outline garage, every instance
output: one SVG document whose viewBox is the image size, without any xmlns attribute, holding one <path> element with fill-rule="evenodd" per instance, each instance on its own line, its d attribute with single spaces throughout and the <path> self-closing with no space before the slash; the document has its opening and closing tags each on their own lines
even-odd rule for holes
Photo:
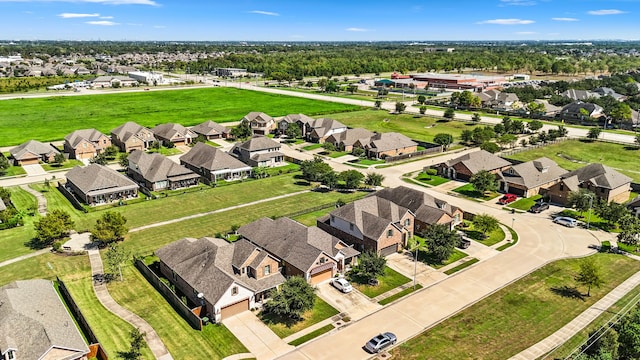
<svg viewBox="0 0 640 360">
<path fill-rule="evenodd" d="M 24 165 L 32 165 L 37 164 L 39 163 L 39 159 L 37 158 L 33 159 L 23 159 L 19 161 L 19 165 L 21 166 Z"/>
<path fill-rule="evenodd" d="M 238 302 L 227 306 L 222 308 L 221 311 L 221 318 L 224 319 L 229 317 L 240 313 L 244 311 L 249 310 L 249 300 L 248 298 L 246 299 Z"/>
<path fill-rule="evenodd" d="M 333 275 L 334 263 L 327 263 L 317 267 L 310 271 L 310 284 L 314 285 L 326 280 L 330 279 Z"/>
<path fill-rule="evenodd" d="M 380 249 L 380 255 L 384 257 L 392 254 L 397 252 L 398 246 L 398 244 L 393 244 L 393 245 Z"/>
</svg>

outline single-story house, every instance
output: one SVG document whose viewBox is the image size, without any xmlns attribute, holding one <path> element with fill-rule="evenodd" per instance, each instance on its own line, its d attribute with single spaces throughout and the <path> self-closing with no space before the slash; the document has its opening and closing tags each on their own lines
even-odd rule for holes
<svg viewBox="0 0 640 360">
<path fill-rule="evenodd" d="M 623 95 L 618 93 L 613 89 L 608 87 L 600 87 L 595 89 L 592 91 L 603 97 L 606 96 L 610 96 L 617 100 L 618 101 L 624 101 L 627 97 Z"/>
<path fill-rule="evenodd" d="M 311 284 L 315 284 L 331 278 L 337 273 L 345 271 L 346 266 L 355 263 L 359 252 L 335 237 L 317 227 L 308 227 L 284 216 L 275 220 L 268 218 L 262 218 L 238 228 L 238 232 L 243 238 L 265 250 L 280 260 L 283 267 L 284 276 L 301 276 Z"/>
<path fill-rule="evenodd" d="M 131 152 L 134 150 L 139 150 L 143 151 L 150 148 L 151 144 L 156 140 L 153 132 L 149 129 L 134 122 L 126 122 L 126 123 L 116 128 L 111 131 L 111 139 L 113 144 L 119 147 L 122 152 Z"/>
<path fill-rule="evenodd" d="M 215 183 L 219 180 L 225 180 L 229 181 L 243 179 L 251 175 L 252 167 L 221 150 L 204 143 L 197 143 L 188 153 L 180 156 L 180 163 L 198 174 L 208 183 Z"/>
<path fill-rule="evenodd" d="M 90 159 L 103 152 L 107 147 L 111 146 L 111 141 L 109 137 L 95 129 L 84 129 L 80 130 L 77 130 L 64 137 L 64 151 L 69 154 L 69 157 L 73 159 Z"/>
<path fill-rule="evenodd" d="M 273 139 L 263 136 L 255 136 L 250 139 L 242 143 L 235 144 L 233 148 L 231 149 L 230 154 L 235 156 L 246 164 L 252 167 L 272 167 L 279 166 L 284 164 L 284 154 L 280 152 L 281 144 Z"/>
<path fill-rule="evenodd" d="M 182 146 L 190 144 L 197 136 L 194 132 L 180 124 L 172 123 L 164 123 L 166 124 L 161 124 L 151 129 L 151 130 L 158 141 L 166 145 L 172 143 L 176 146 Z"/>
<path fill-rule="evenodd" d="M 251 130 L 254 135 L 268 135 L 272 131 L 276 129 L 276 123 L 274 119 L 270 116 L 262 112 L 251 112 L 241 119 L 241 123 L 249 123 Z"/>
<path fill-rule="evenodd" d="M 479 150 L 461 156 L 436 165 L 435 168 L 440 176 L 452 179 L 456 179 L 465 181 L 469 181 L 472 176 L 482 170 L 488 171 L 497 175 L 511 166 L 510 162 L 498 156 L 484 150 Z"/>
<path fill-rule="evenodd" d="M 92 81 L 92 87 L 97 88 L 125 87 L 129 87 L 138 85 L 138 81 L 134 79 L 127 76 L 113 76 L 106 75 L 102 76 L 99 76 Z"/>
<path fill-rule="evenodd" d="M 588 90 L 583 90 L 569 89 L 559 95 L 566 97 L 572 100 L 579 101 L 583 101 L 592 98 L 598 98 L 602 96 L 597 92 L 593 92 Z"/>
<path fill-rule="evenodd" d="M 393 132 L 392 132 L 374 134 L 371 138 L 357 140 L 353 145 L 354 148 L 360 148 L 364 149 L 367 156 L 371 158 L 382 159 L 389 156 L 395 156 L 413 153 L 417 151 L 418 144 L 403 134 Z"/>
<path fill-rule="evenodd" d="M 89 205 L 99 205 L 109 203 L 114 201 L 130 199 L 138 197 L 138 186 L 134 181 L 112 169 L 106 166 L 95 164 L 91 164 L 84 167 L 77 166 L 67 172 L 66 176 L 67 180 L 65 186 L 82 201 Z"/>
<path fill-rule="evenodd" d="M 307 139 L 314 142 L 319 143 L 324 143 L 327 137 L 336 134 L 346 131 L 347 129 L 346 125 L 341 123 L 336 120 L 328 118 L 319 118 L 305 124 L 305 128 L 304 133 Z"/>
<path fill-rule="evenodd" d="M 383 198 L 374 195 L 347 204 L 332 211 L 328 216 L 322 217 L 317 220 L 317 226 L 321 229 L 349 244 L 354 246 L 359 251 L 373 251 L 383 256 L 387 256 L 400 250 L 405 246 L 407 241 L 414 233 L 415 215 L 408 209 Z"/>
<path fill-rule="evenodd" d="M 488 107 L 507 110 L 513 109 L 519 107 L 519 100 L 518 96 L 514 93 L 502 92 L 498 90 L 492 89 L 494 90 L 487 90 L 476 95 L 481 99 L 481 103 L 484 107 Z"/>
<path fill-rule="evenodd" d="M 176 163 L 163 155 L 156 153 L 149 154 L 139 150 L 134 150 L 128 157 L 127 175 L 151 191 L 174 190 L 197 185 L 201 176 L 183 166 Z"/>
<path fill-rule="evenodd" d="M 307 133 L 306 134 L 307 127 L 306 129 L 306 124 L 314 121 L 314 119 L 304 114 L 290 114 L 283 117 L 277 124 L 277 130 L 280 134 L 284 134 L 290 124 L 297 124 L 300 128 L 302 137 L 306 137 Z"/>
<path fill-rule="evenodd" d="M 563 117 L 577 119 L 584 119 L 585 117 L 598 118 L 604 115 L 604 109 L 600 106 L 596 104 L 591 103 L 587 103 L 580 101 L 576 101 L 571 103 L 564 106 L 560 112 L 559 115 Z"/>
<path fill-rule="evenodd" d="M 534 196 L 544 191 L 553 185 L 559 182 L 562 176 L 568 172 L 559 166 L 552 160 L 546 157 L 542 157 L 537 159 L 512 166 L 502 172 L 500 180 L 500 190 L 506 193 L 511 193 L 519 196 L 526 197 Z"/>
<path fill-rule="evenodd" d="M 559 182 L 550 188 L 547 193 L 551 201 L 560 204 L 566 205 L 570 193 L 581 189 L 587 189 L 591 191 L 599 198 L 607 202 L 613 201 L 619 203 L 623 203 L 627 201 L 631 194 L 631 189 L 630 184 L 633 179 L 605 165 L 597 163 L 594 163 L 564 174 Z"/>
<path fill-rule="evenodd" d="M 265 299 L 270 298 L 270 293 L 286 280 L 279 270 L 279 260 L 250 242 L 242 239 L 232 243 L 222 239 L 205 237 L 199 239 L 185 238 L 172 243 L 155 251 L 160 261 L 160 272 L 176 287 L 176 292 L 185 296 L 194 306 L 201 306 L 200 314 L 216 322 L 220 321 L 238 313 L 254 308 Z"/>
<path fill-rule="evenodd" d="M 349 152 L 353 150 L 353 147 L 357 142 L 364 143 L 372 137 L 374 136 L 374 133 L 366 129 L 362 128 L 355 128 L 351 129 L 348 129 L 345 131 L 328 136 L 325 140 L 326 143 L 331 143 L 338 149 Z"/>
<path fill-rule="evenodd" d="M 0 288 L 0 359 L 7 360 L 13 359 L 20 360 L 61 359 L 68 360 L 87 359 L 90 350 L 61 298 L 50 280 L 35 279 L 31 280 L 20 280 L 12 282 Z"/>
<path fill-rule="evenodd" d="M 434 197 L 422 191 L 403 186 L 392 188 L 385 188 L 375 193 L 375 196 L 386 199 L 398 205 L 408 209 L 415 215 L 415 224 L 414 228 L 415 232 L 420 233 L 430 226 L 437 224 L 446 224 L 452 229 L 463 221 L 464 212 L 461 209 L 450 204 L 443 200 Z"/>
<path fill-rule="evenodd" d="M 225 138 L 223 139 L 229 138 L 230 134 L 230 130 L 226 127 L 213 121 L 209 120 L 202 123 L 192 127 L 191 130 L 198 135 L 204 136 L 207 140 L 211 140 Z"/>
<path fill-rule="evenodd" d="M 12 159 L 15 166 L 37 164 L 41 161 L 47 163 L 53 162 L 56 155 L 60 154 L 57 148 L 50 144 L 45 144 L 35 140 L 31 140 L 9 150 Z"/>
</svg>

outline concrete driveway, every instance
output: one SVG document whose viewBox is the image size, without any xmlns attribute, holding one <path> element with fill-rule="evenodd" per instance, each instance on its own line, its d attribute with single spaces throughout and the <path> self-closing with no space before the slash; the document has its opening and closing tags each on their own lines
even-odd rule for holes
<svg viewBox="0 0 640 360">
<path fill-rule="evenodd" d="M 251 311 L 245 311 L 241 313 L 223 320 L 222 322 L 245 346 L 258 360 L 265 359 L 273 359 L 290 351 L 295 348 L 288 344 L 281 339 L 274 333 Z"/>
<path fill-rule="evenodd" d="M 414 268 L 415 266 L 416 282 L 424 287 L 437 282 L 447 277 L 444 273 L 440 272 L 420 261 L 416 262 L 415 263 L 413 254 L 404 251 L 402 254 L 397 253 L 387 256 L 387 266 L 407 277 L 413 280 L 414 272 Z"/>
<path fill-rule="evenodd" d="M 27 174 L 27 176 L 35 176 L 42 175 L 46 174 L 46 172 L 42 167 L 40 164 L 33 164 L 29 165 L 24 165 L 22 166 L 25 171 Z"/>
<path fill-rule="evenodd" d="M 316 285 L 316 294 L 325 301 L 342 313 L 346 313 L 354 320 L 360 319 L 369 314 L 374 312 L 382 307 L 382 306 L 373 301 L 365 295 L 354 289 L 352 292 L 346 294 L 341 292 L 331 285 L 329 281 Z"/>
</svg>

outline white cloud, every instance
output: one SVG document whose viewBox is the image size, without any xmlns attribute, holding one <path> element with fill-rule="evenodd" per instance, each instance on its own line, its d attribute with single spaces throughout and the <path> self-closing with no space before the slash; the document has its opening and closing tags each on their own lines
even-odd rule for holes
<svg viewBox="0 0 640 360">
<path fill-rule="evenodd" d="M 486 24 L 505 25 L 523 25 L 535 23 L 535 21 L 531 20 L 516 19 L 512 18 L 513 19 L 495 19 L 482 21 L 477 23 L 478 24 Z"/>
<path fill-rule="evenodd" d="M 363 28 L 352 27 L 345 29 L 346 31 L 357 32 L 366 32 L 370 31 L 370 30 Z"/>
<path fill-rule="evenodd" d="M 532 6 L 537 4 L 537 2 L 532 0 L 501 0 L 501 3 L 505 5 L 514 6 Z"/>
<path fill-rule="evenodd" d="M 25 3 L 40 2 L 61 2 L 84 3 L 95 3 L 99 4 L 122 5 L 148 5 L 155 6 L 160 5 L 153 0 L 0 0 L 0 3 L 7 2 L 21 2 Z"/>
<path fill-rule="evenodd" d="M 98 17 L 101 15 L 98 13 L 90 13 L 92 14 L 86 13 L 62 13 L 57 15 L 57 16 L 63 18 L 81 18 L 94 17 Z"/>
<path fill-rule="evenodd" d="M 588 11 L 588 14 L 593 15 L 615 15 L 627 13 L 628 12 L 616 9 L 604 9 L 600 10 L 596 10 Z"/>
<path fill-rule="evenodd" d="M 576 18 L 564 17 L 556 17 L 552 18 L 553 21 L 557 21 L 572 22 L 578 21 L 580 20 Z"/>
<path fill-rule="evenodd" d="M 280 16 L 280 14 L 275 12 L 264 11 L 260 10 L 255 10 L 248 12 L 250 13 L 263 15 L 274 16 Z"/>
<path fill-rule="evenodd" d="M 113 26 L 118 25 L 120 24 L 112 21 L 103 20 L 99 20 L 101 21 L 88 21 L 85 23 L 90 25 L 107 26 Z"/>
</svg>

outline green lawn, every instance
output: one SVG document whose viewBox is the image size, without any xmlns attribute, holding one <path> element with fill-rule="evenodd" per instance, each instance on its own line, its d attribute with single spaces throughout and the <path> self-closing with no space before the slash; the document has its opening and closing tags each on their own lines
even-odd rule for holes
<svg viewBox="0 0 640 360">
<path fill-rule="evenodd" d="M 378 302 L 381 305 L 385 305 L 412 293 L 413 292 L 422 288 L 422 285 L 418 284 L 416 284 L 415 290 L 413 286 L 412 286 L 401 291 L 382 300 Z"/>
<path fill-rule="evenodd" d="M 528 211 L 536 202 L 538 200 L 542 198 L 542 195 L 534 195 L 534 196 L 527 198 L 522 198 L 514 202 L 507 205 L 507 207 L 517 209 L 517 210 Z"/>
<path fill-rule="evenodd" d="M 486 239 L 482 233 L 474 229 L 473 223 L 469 223 L 469 227 L 462 229 L 468 237 L 481 243 L 487 246 L 491 246 L 504 240 L 505 238 L 505 234 L 503 230 L 499 226 L 499 228 L 487 234 Z"/>
<path fill-rule="evenodd" d="M 302 315 L 303 321 L 293 322 L 289 318 L 285 319 L 276 318 L 269 314 L 261 314 L 260 317 L 273 332 L 281 338 L 285 338 L 308 327 L 331 317 L 338 314 L 340 312 L 320 298 L 316 296 L 316 298 L 313 309 L 306 312 Z"/>
<path fill-rule="evenodd" d="M 160 148 L 156 149 L 149 149 L 150 154 L 151 153 L 159 153 L 163 155 L 168 156 L 182 154 L 182 151 L 174 147 L 172 148 L 161 146 Z"/>
<path fill-rule="evenodd" d="M 73 167 L 78 166 L 83 166 L 83 164 L 80 160 L 70 159 L 61 164 L 53 164 L 55 163 L 47 164 L 48 163 L 41 164 L 42 168 L 47 172 L 56 171 L 73 168 Z"/>
<path fill-rule="evenodd" d="M 379 283 L 377 286 L 373 286 L 366 284 L 360 284 L 355 281 L 351 284 L 361 292 L 370 298 L 373 298 L 384 293 L 407 283 L 412 280 L 392 269 L 386 266 L 384 275 L 378 278 Z"/>
<path fill-rule="evenodd" d="M 387 162 L 383 160 L 369 159 L 359 159 L 356 161 L 352 163 L 354 164 L 358 164 L 368 166 L 375 165 L 384 164 Z"/>
<path fill-rule="evenodd" d="M 261 111 L 275 117 L 293 113 L 304 113 L 310 116 L 356 110 L 362 108 L 356 106 L 232 88 L 203 88 L 181 90 L 107 94 L 84 96 L 55 96 L 44 98 L 26 98 L 1 101 L 0 106 L 0 113 L 4 114 L 0 122 L 0 146 L 17 145 L 31 139 L 46 141 L 59 140 L 74 130 L 93 127 L 105 133 L 128 121 L 134 121 L 144 126 L 152 127 L 161 123 L 176 122 L 186 126 L 193 125 L 212 119 L 219 122 L 237 121 L 251 111 Z"/>
<path fill-rule="evenodd" d="M 304 335 L 297 339 L 290 342 L 289 341 L 289 345 L 296 346 L 300 345 L 323 334 L 324 334 L 336 328 L 332 324 L 328 324 L 305 335 Z"/>
<path fill-rule="evenodd" d="M 123 268 L 124 282 L 115 281 L 108 283 L 108 288 L 112 297 L 121 305 L 145 319 L 156 331 L 169 351 L 175 359 L 221 359 L 232 354 L 247 352 L 246 348 L 239 342 L 227 328 L 222 325 L 208 325 L 204 331 L 194 330 L 146 280 L 133 265 L 129 264 Z"/>
<path fill-rule="evenodd" d="M 445 122 L 439 122 L 435 119 L 426 117 L 419 117 L 410 114 L 392 115 L 385 111 L 367 110 L 336 114 L 331 114 L 330 117 L 335 119 L 350 127 L 362 127 L 371 131 L 382 132 L 399 132 L 411 138 L 423 141 L 432 142 L 435 135 L 439 133 L 445 133 L 453 135 L 454 139 L 458 140 L 463 130 L 473 130 L 476 124 L 453 121 Z"/>
<path fill-rule="evenodd" d="M 320 143 L 316 144 L 308 145 L 302 148 L 303 150 L 308 151 L 317 149 L 322 147 L 323 144 L 318 144 Z"/>
<path fill-rule="evenodd" d="M 323 209 L 305 213 L 291 218 L 307 226 L 315 226 L 317 222 L 317 218 L 321 217 L 330 213 L 336 207 L 331 204 L 326 204 L 330 206 Z M 351 202 L 364 197 L 369 193 L 365 192 L 353 192 L 351 193 L 344 193 L 339 199 L 347 203 Z"/>
<path fill-rule="evenodd" d="M 11 194 L 11 200 L 16 209 L 25 213 L 24 222 L 24 226 L 4 230 L 0 230 L 0 262 L 23 255 L 30 253 L 34 251 L 23 245 L 36 235 L 33 227 L 33 223 L 38 217 L 34 215 L 37 208 L 37 202 L 34 196 L 30 194 L 26 191 L 18 187 L 7 187 Z"/>
<path fill-rule="evenodd" d="M 596 141 L 592 142 L 575 140 L 569 140 L 558 143 L 522 152 L 508 156 L 508 158 L 523 161 L 527 161 L 542 157 L 547 157 L 555 161 L 560 166 L 568 170 L 574 170 L 590 163 L 601 163 L 611 167 L 619 171 L 632 178 L 636 182 L 640 182 L 640 170 L 637 165 L 637 161 L 640 156 L 640 150 L 634 146 L 616 144 Z"/>
<path fill-rule="evenodd" d="M 460 194 L 466 197 L 473 199 L 485 201 L 493 199 L 500 195 L 496 192 L 488 192 L 484 194 L 481 193 L 476 190 L 475 189 L 472 184 L 469 183 L 462 186 L 452 190 L 452 191 Z"/>
<path fill-rule="evenodd" d="M 26 175 L 26 171 L 20 166 L 11 166 L 5 170 L 4 171 L 4 172 L 0 174 L 0 177 L 7 176 L 5 177 L 13 176 Z"/>
<path fill-rule="evenodd" d="M 423 172 L 420 172 L 418 176 L 415 179 L 421 182 L 430 186 L 437 186 L 445 183 L 450 181 L 450 179 L 449 179 L 435 175 L 429 175 Z"/>
<path fill-rule="evenodd" d="M 453 263 L 461 259 L 466 258 L 467 254 L 460 250 L 454 248 L 450 257 L 443 262 L 439 262 L 434 259 L 427 254 L 423 252 L 418 251 L 418 260 L 424 262 L 431 267 L 438 269 Z"/>
<path fill-rule="evenodd" d="M 444 274 L 450 275 L 454 273 L 470 266 L 480 261 L 476 258 L 472 258 L 460 264 L 443 272 L 446 273 Z"/>
<path fill-rule="evenodd" d="M 558 261 L 547 265 L 490 296 L 431 329 L 401 345 L 392 351 L 393 358 L 408 359 L 506 359 L 545 338 L 570 321 L 630 276 L 640 270 L 640 262 L 623 256 L 611 254 L 596 254 L 592 257 L 601 268 L 606 282 L 601 288 L 591 289 L 591 297 L 580 295 L 587 290 L 583 285 L 576 288 L 575 278 L 581 259 L 571 259 Z"/>
</svg>

